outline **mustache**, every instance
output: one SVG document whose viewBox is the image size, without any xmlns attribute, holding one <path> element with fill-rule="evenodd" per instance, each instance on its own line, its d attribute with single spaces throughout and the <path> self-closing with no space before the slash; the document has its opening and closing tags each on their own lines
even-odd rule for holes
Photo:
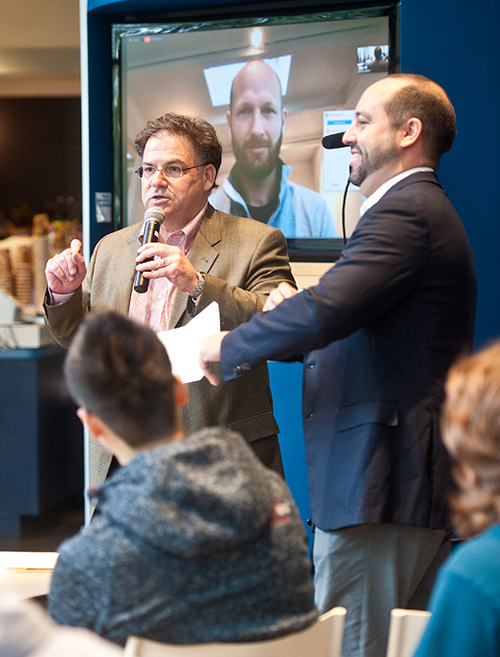
<svg viewBox="0 0 500 657">
<path fill-rule="evenodd" d="M 271 140 L 267 139 L 250 139 L 244 142 L 244 147 L 247 148 L 258 148 L 265 147 L 272 148 L 272 144 Z"/>
</svg>

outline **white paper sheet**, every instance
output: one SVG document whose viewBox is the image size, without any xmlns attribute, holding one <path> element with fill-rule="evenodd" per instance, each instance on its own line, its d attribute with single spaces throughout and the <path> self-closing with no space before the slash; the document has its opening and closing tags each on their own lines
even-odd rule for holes
<svg viewBox="0 0 500 657">
<path fill-rule="evenodd" d="M 185 383 L 201 380 L 204 375 L 199 365 L 199 356 L 201 341 L 207 336 L 220 332 L 220 315 L 218 303 L 213 301 L 209 306 L 197 315 L 185 326 L 157 333 L 158 337 L 165 346 L 171 362 L 173 372 Z"/>
</svg>

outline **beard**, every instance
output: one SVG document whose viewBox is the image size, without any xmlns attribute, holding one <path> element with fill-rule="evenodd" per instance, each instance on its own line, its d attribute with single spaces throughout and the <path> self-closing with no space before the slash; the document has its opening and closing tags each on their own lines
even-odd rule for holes
<svg viewBox="0 0 500 657">
<path fill-rule="evenodd" d="M 232 142 L 233 150 L 237 163 L 240 174 L 252 180 L 263 180 L 269 176 L 275 169 L 278 163 L 282 142 L 282 133 L 274 146 L 269 139 L 263 140 L 250 139 L 245 142 L 242 147 L 233 139 Z M 248 152 L 248 149 L 254 147 L 267 147 L 267 155 L 263 154 L 255 154 Z"/>
<path fill-rule="evenodd" d="M 349 181 L 353 184 L 359 186 L 365 181 L 368 176 L 377 171 L 393 160 L 397 154 L 397 150 L 393 139 L 390 143 L 386 144 L 383 148 L 371 153 L 360 153 L 357 159 L 358 164 L 351 171 Z"/>
</svg>

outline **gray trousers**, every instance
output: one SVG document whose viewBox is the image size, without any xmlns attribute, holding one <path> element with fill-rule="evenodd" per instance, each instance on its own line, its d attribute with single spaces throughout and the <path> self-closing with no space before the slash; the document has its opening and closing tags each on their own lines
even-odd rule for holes
<svg viewBox="0 0 500 657">
<path fill-rule="evenodd" d="M 344 606 L 347 610 L 342 657 L 385 657 L 387 645 L 390 613 L 393 608 L 425 609 L 437 570 L 451 552 L 451 535 L 445 531 L 401 525 L 383 524 L 379 525 L 361 525 L 325 532 L 315 528 L 313 555 L 315 574 L 315 602 L 321 614 L 336 606 Z"/>
</svg>

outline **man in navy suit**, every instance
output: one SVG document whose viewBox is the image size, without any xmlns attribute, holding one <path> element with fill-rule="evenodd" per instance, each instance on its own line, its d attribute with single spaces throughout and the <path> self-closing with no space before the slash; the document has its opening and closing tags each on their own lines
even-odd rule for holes
<svg viewBox="0 0 500 657">
<path fill-rule="evenodd" d="M 375 83 L 364 92 L 356 108 L 354 122 L 342 138 L 352 152 L 351 182 L 359 185 L 365 198 L 360 219 L 338 261 L 313 288 L 298 293 L 285 283 L 273 291 L 262 313 L 233 331 L 209 337 L 202 346 L 201 359 L 208 379 L 217 383 L 209 365 L 220 358 L 224 380 L 234 379 L 264 360 L 286 360 L 302 354 L 304 362 L 303 418 L 310 496 L 314 525 L 315 600 L 321 612 L 338 604 L 348 608 L 343 654 L 353 657 L 384 657 L 391 607 L 424 608 L 437 569 L 450 551 L 447 498 L 451 467 L 439 433 L 439 415 L 446 372 L 458 355 L 471 349 L 476 305 L 476 276 L 472 253 L 463 227 L 436 176 L 442 154 L 450 149 L 455 136 L 455 112 L 443 89 L 426 77 L 395 74 Z"/>
</svg>

